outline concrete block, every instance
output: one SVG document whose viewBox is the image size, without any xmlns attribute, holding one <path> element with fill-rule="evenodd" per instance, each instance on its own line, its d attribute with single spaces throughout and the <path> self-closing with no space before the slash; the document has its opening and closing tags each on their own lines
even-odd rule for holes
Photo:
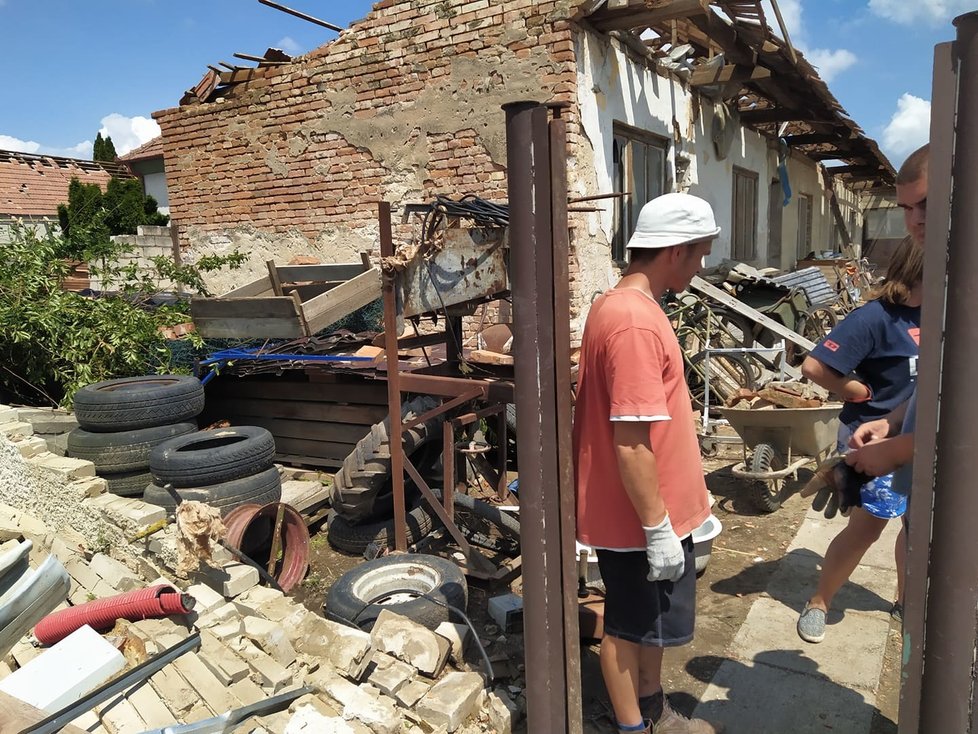
<svg viewBox="0 0 978 734">
<path fill-rule="evenodd" d="M 222 712 L 234 707 L 237 703 L 224 684 L 209 670 L 196 653 L 187 653 L 173 661 L 171 665 L 206 704 L 212 710 L 216 712 Z"/>
<path fill-rule="evenodd" d="M 85 561 L 80 558 L 72 558 L 64 565 L 70 577 L 76 581 L 81 587 L 87 591 L 92 591 L 101 579 L 90 567 Z"/>
<path fill-rule="evenodd" d="M 451 651 L 450 655 L 453 662 L 457 665 L 464 659 L 464 653 L 470 639 L 471 631 L 468 625 L 449 622 L 442 622 L 435 630 L 436 633 L 448 640 L 451 646 Z"/>
<path fill-rule="evenodd" d="M 296 629 L 295 644 L 298 652 L 322 659 L 342 674 L 354 680 L 359 680 L 370 661 L 373 650 L 370 633 L 333 622 L 311 614 L 303 620 Z"/>
<path fill-rule="evenodd" d="M 17 409 L 9 406 L 0 404 L 0 424 L 1 424 L 19 421 Z"/>
<path fill-rule="evenodd" d="M 145 722 L 132 704 L 124 696 L 120 695 L 98 707 L 99 719 L 102 724 L 110 734 L 128 734 L 132 732 L 144 731 L 147 727 Z"/>
<path fill-rule="evenodd" d="M 177 671 L 168 666 L 153 675 L 149 680 L 150 684 L 171 711 L 178 715 L 189 710 L 199 702 L 198 696 L 190 686 Z M 188 718 L 192 722 L 199 719 Z M 214 712 L 207 712 L 208 716 Z"/>
<path fill-rule="evenodd" d="M 159 695 L 148 683 L 144 681 L 126 692 L 126 698 L 136 710 L 148 728 L 160 728 L 171 725 L 176 721 L 176 715 L 170 711 Z"/>
<path fill-rule="evenodd" d="M 221 605 L 201 616 L 198 622 L 198 626 L 203 627 L 211 627 L 233 621 L 240 621 L 244 617 L 236 604 L 230 602 L 226 602 Z"/>
<path fill-rule="evenodd" d="M 520 718 L 520 709 L 505 690 L 499 689 L 489 693 L 487 707 L 491 730 L 499 734 L 511 734 L 513 726 Z"/>
<path fill-rule="evenodd" d="M 30 460 L 31 463 L 53 472 L 67 479 L 72 480 L 95 476 L 95 466 L 91 461 L 62 456 L 47 456 L 41 455 Z"/>
<path fill-rule="evenodd" d="M 80 628 L 59 642 L 0 682 L 0 690 L 49 713 L 53 713 L 64 706 L 77 700 L 86 693 L 112 677 L 125 667 L 125 659 L 120 652 L 87 625 Z"/>
<path fill-rule="evenodd" d="M 36 436 L 29 436 L 13 442 L 23 458 L 28 459 L 32 458 L 40 454 L 48 451 L 48 444 L 43 438 Z"/>
<path fill-rule="evenodd" d="M 187 588 L 186 593 L 190 594 L 196 601 L 194 610 L 198 615 L 202 616 L 215 609 L 225 604 L 224 597 L 205 584 L 194 584 Z"/>
<path fill-rule="evenodd" d="M 110 585 L 104 579 L 99 579 L 95 586 L 90 592 L 98 599 L 103 599 L 113 597 L 119 594 L 118 590 Z"/>
<path fill-rule="evenodd" d="M 166 512 L 164 508 L 144 502 L 140 500 L 130 498 L 121 513 L 123 517 L 134 525 L 137 530 L 146 528 L 165 519 L 166 517 Z"/>
<path fill-rule="evenodd" d="M 433 727 L 444 726 L 453 733 L 464 721 L 477 712 L 478 704 L 484 685 L 482 677 L 476 673 L 451 672 L 438 681 L 424 697 L 415 706 L 414 712 Z"/>
<path fill-rule="evenodd" d="M 321 734 L 356 734 L 355 729 L 341 717 L 324 715 L 311 705 L 306 705 L 296 709 L 290 717 L 283 734 L 310 734 L 314 732 Z"/>
<path fill-rule="evenodd" d="M 223 641 L 226 642 L 240 638 L 243 633 L 243 624 L 240 620 L 232 620 L 215 625 L 208 629 L 214 636 Z"/>
<path fill-rule="evenodd" d="M 29 436 L 33 435 L 33 427 L 28 423 L 16 420 L 0 424 L 0 434 L 7 436 L 8 438 Z"/>
<path fill-rule="evenodd" d="M 372 686 L 358 686 L 341 677 L 334 672 L 327 669 L 322 669 L 311 675 L 308 682 L 315 686 L 330 700 L 335 702 L 342 710 L 343 719 L 356 719 L 377 734 L 398 734 L 401 730 L 402 718 L 393 700 L 386 696 L 378 693 L 372 693 Z"/>
<path fill-rule="evenodd" d="M 74 416 L 62 411 L 48 410 L 33 408 L 19 408 L 17 412 L 18 420 L 32 424 L 35 434 L 65 434 L 78 427 L 78 423 Z"/>
<path fill-rule="evenodd" d="M 291 702 L 289 709 L 290 712 L 295 712 L 301 708 L 309 706 L 324 716 L 328 717 L 339 716 L 339 712 L 332 704 L 315 694 L 307 694 Z"/>
<path fill-rule="evenodd" d="M 45 440 L 48 451 L 57 456 L 62 457 L 67 456 L 67 432 L 60 434 L 45 434 L 41 436 Z"/>
<path fill-rule="evenodd" d="M 256 569 L 252 566 L 240 563 L 229 563 L 220 568 L 215 568 L 208 566 L 202 566 L 198 574 L 199 579 L 221 593 L 228 598 L 233 598 L 254 587 L 259 583 L 259 575 Z"/>
<path fill-rule="evenodd" d="M 291 682 L 293 675 L 274 659 L 260 649 L 249 640 L 243 638 L 233 649 L 243 658 L 257 675 L 259 680 L 262 685 L 277 692 Z"/>
<path fill-rule="evenodd" d="M 239 595 L 234 602 L 246 605 L 257 612 L 263 604 L 284 599 L 285 595 L 280 591 L 268 587 L 260 586 L 255 586 Z"/>
<path fill-rule="evenodd" d="M 126 578 L 135 578 L 135 574 L 123 563 L 103 553 L 96 553 L 89 562 L 89 568 L 105 581 L 114 587 L 119 589 L 119 582 Z"/>
<path fill-rule="evenodd" d="M 423 673 L 431 677 L 437 677 L 447 661 L 451 648 L 450 642 L 443 637 L 405 617 L 385 609 L 380 612 L 370 633 L 371 641 L 375 649 L 389 654 L 413 666 Z"/>
<path fill-rule="evenodd" d="M 230 690 L 234 697 L 244 705 L 246 705 L 260 701 L 265 700 L 267 696 L 260 686 L 248 677 L 246 677 L 230 685 Z"/>
<path fill-rule="evenodd" d="M 85 550 L 85 542 L 83 536 L 73 531 L 66 532 L 62 530 L 53 538 L 51 546 L 51 552 L 60 561 L 64 564 L 68 563 L 71 559 L 82 560 Z"/>
<path fill-rule="evenodd" d="M 522 628 L 523 600 L 521 596 L 510 593 L 490 598 L 488 604 L 488 612 L 503 632 L 510 632 Z"/>
<path fill-rule="evenodd" d="M 397 691 L 394 697 L 402 706 L 408 709 L 413 709 L 419 700 L 427 694 L 431 687 L 431 684 L 421 679 L 414 679 L 403 686 Z"/>
<path fill-rule="evenodd" d="M 12 647 L 10 653 L 19 668 L 22 668 L 35 659 L 45 651 L 41 648 L 35 647 L 24 638 L 22 638 Z"/>
<path fill-rule="evenodd" d="M 204 665 L 226 686 L 246 678 L 250 672 L 250 667 L 218 638 L 208 631 L 204 629 L 201 633 L 201 649 L 199 656 Z"/>
<path fill-rule="evenodd" d="M 400 689 L 414 678 L 417 673 L 415 668 L 385 653 L 375 652 L 366 672 L 368 682 L 385 694 L 393 697 Z"/>
<path fill-rule="evenodd" d="M 289 641 L 288 634 L 282 626 L 274 622 L 258 617 L 250 616 L 243 619 L 245 635 L 254 642 L 266 653 L 270 655 L 280 664 L 284 667 L 291 665 L 296 659 L 296 652 Z"/>
</svg>

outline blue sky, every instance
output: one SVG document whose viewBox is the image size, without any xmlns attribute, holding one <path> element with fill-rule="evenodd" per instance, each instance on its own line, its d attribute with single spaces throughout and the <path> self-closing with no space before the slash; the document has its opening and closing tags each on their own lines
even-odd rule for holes
<svg viewBox="0 0 978 734">
<path fill-rule="evenodd" d="M 337 37 L 334 32 L 248 0 L 0 0 L 0 41 L 4 94 L 0 109 L 0 148 L 89 158 L 96 132 L 109 133 L 121 153 L 150 139 L 157 132 L 150 113 L 177 104 L 181 94 L 201 79 L 209 64 L 234 63 L 233 52 L 259 54 L 271 45 L 299 55 Z M 927 138 L 934 44 L 954 38 L 953 16 L 976 8 L 976 0 L 779 0 L 792 41 L 815 64 L 851 117 L 879 142 L 896 166 Z M 285 0 L 284 4 L 344 27 L 368 13 L 372 3 L 366 0 Z"/>
</svg>

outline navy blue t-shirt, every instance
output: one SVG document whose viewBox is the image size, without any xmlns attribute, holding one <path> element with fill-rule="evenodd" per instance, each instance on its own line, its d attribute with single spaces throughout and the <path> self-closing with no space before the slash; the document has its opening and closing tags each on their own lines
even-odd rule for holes
<svg viewBox="0 0 978 734">
<path fill-rule="evenodd" d="M 870 387 L 873 397 L 866 403 L 845 403 L 839 418 L 850 430 L 865 422 L 884 416 L 909 398 L 914 389 L 919 339 L 920 308 L 890 304 L 875 299 L 848 314 L 813 351 L 810 355 L 842 375 L 856 372 L 859 379 Z"/>
</svg>

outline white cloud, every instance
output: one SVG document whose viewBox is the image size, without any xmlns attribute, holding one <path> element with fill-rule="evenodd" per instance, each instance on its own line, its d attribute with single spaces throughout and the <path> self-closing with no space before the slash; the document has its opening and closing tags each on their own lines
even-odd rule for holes
<svg viewBox="0 0 978 734">
<path fill-rule="evenodd" d="M 124 155 L 139 146 L 160 135 L 160 127 L 154 120 L 141 116 L 127 117 L 118 113 L 112 113 L 101 119 L 102 126 L 99 130 L 103 137 L 111 136 L 113 144 L 118 155 Z"/>
<path fill-rule="evenodd" d="M 897 108 L 883 132 L 882 139 L 882 146 L 887 154 L 895 164 L 929 140 L 931 102 L 905 92 L 897 102 Z"/>
<path fill-rule="evenodd" d="M 833 51 L 825 49 L 808 49 L 803 52 L 813 66 L 817 69 L 822 80 L 827 83 L 832 81 L 837 75 L 857 63 L 858 59 L 855 54 L 845 49 L 840 49 Z"/>
<path fill-rule="evenodd" d="M 19 152 L 30 153 L 37 153 L 41 147 L 39 143 L 32 141 L 26 141 L 10 136 L 0 134 L 0 149 Z"/>
<path fill-rule="evenodd" d="M 304 50 L 295 40 L 288 36 L 286 36 L 275 43 L 273 47 L 277 48 L 293 56 L 298 56 L 302 54 Z"/>
<path fill-rule="evenodd" d="M 921 21 L 935 26 L 947 22 L 957 15 L 974 10 L 974 0 L 869 0 L 869 9 L 879 16 L 898 23 L 910 25 Z"/>
<path fill-rule="evenodd" d="M 89 139 L 76 145 L 65 148 L 44 145 L 34 141 L 27 141 L 11 136 L 0 134 L 0 149 L 21 152 L 30 154 L 49 155 L 72 158 L 91 159 L 93 150 L 93 143 Z"/>
<path fill-rule="evenodd" d="M 811 46 L 803 16 L 804 9 L 801 0 L 779 0 L 778 5 L 791 42 L 818 71 L 823 81 L 828 82 L 858 62 L 858 57 L 852 52 L 846 49 L 833 49 L 815 48 Z M 763 0 L 763 7 L 768 24 L 778 36 L 783 35 L 770 0 Z"/>
</svg>

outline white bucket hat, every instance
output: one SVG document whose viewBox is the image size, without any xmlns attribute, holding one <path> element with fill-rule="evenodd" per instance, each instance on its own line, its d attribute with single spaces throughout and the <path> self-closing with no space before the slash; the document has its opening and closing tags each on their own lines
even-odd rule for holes
<svg viewBox="0 0 978 734">
<path fill-rule="evenodd" d="M 640 212 L 635 230 L 626 246 L 627 249 L 648 248 L 663 248 L 685 244 L 716 237 L 722 231 L 716 224 L 713 210 L 710 204 L 702 198 L 684 193 L 670 193 L 658 197 L 646 203 Z"/>
</svg>

